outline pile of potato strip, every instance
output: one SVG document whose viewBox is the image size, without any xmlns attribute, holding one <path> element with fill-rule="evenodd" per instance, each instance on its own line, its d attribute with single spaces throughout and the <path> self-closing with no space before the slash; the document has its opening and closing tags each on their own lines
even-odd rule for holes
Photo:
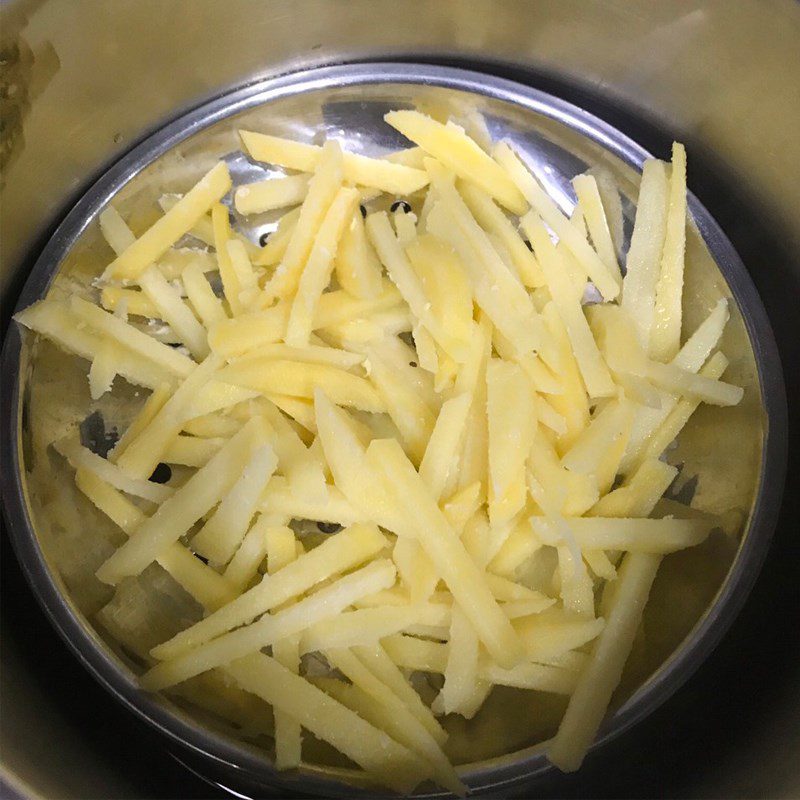
<svg viewBox="0 0 800 800">
<path fill-rule="evenodd" d="M 577 770 L 599 727 L 633 643 L 651 586 L 663 555 L 704 541 L 712 524 L 702 517 L 653 515 L 678 471 L 661 458 L 700 403 L 735 405 L 743 390 L 720 380 L 728 362 L 717 347 L 729 315 L 722 298 L 695 331 L 682 329 L 682 299 L 687 212 L 685 148 L 674 144 L 671 165 L 652 159 L 644 165 L 632 242 L 620 270 L 621 213 L 618 194 L 603 175 L 579 174 L 573 182 L 577 204 L 569 217 L 556 205 L 512 145 L 411 110 L 398 110 L 384 118 L 414 146 L 378 159 L 345 151 L 332 139 L 319 146 L 241 130 L 244 151 L 252 160 L 284 168 L 286 175 L 235 188 L 222 160 L 187 193 L 161 198 L 163 216 L 137 235 L 110 205 L 98 221 L 114 255 L 91 297 L 57 291 L 17 315 L 16 321 L 91 362 L 88 378 L 93 400 L 112 390 L 116 376 L 151 392 L 107 459 L 69 438 L 55 444 L 74 468 L 77 487 L 129 537 L 96 573 L 112 587 L 157 562 L 204 610 L 203 618 L 150 651 L 142 686 L 162 691 L 204 674 L 265 701 L 274 709 L 275 763 L 282 770 L 301 766 L 303 730 L 329 743 L 381 784 L 405 793 L 428 779 L 460 795 L 466 791 L 446 753 L 442 715 L 475 716 L 495 684 L 570 696 L 567 711 L 547 754 L 560 769 Z M 227 201 L 247 217 L 284 210 L 263 247 L 232 228 Z M 412 684 L 412 673 L 442 675 L 435 698 L 425 703 Z M 525 566 L 549 553 L 554 564 L 546 581 L 532 586 Z M 313 546 L 296 533 L 301 520 L 317 520 L 330 535 Z M 184 467 L 164 485 L 148 480 L 161 463 Z M 329 671 L 308 671 L 307 653 Z"/>
</svg>

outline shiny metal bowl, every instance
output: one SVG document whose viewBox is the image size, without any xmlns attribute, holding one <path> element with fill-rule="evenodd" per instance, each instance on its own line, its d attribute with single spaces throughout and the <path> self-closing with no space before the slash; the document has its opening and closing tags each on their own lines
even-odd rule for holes
<svg viewBox="0 0 800 800">
<path fill-rule="evenodd" d="M 570 177 L 591 167 L 607 170 L 619 184 L 629 237 L 642 162 L 650 154 L 603 121 L 554 97 L 505 80 L 451 68 L 405 64 L 363 64 L 319 69 L 253 84 L 206 104 L 155 133 L 109 170 L 74 207 L 44 249 L 18 301 L 21 309 L 45 294 L 55 276 L 85 286 L 102 270 L 104 253 L 96 217 L 111 197 L 123 213 L 147 215 L 161 192 L 186 190 L 214 159 L 226 157 L 236 184 L 269 172 L 240 155 L 236 129 L 248 127 L 306 140 L 325 135 L 337 137 L 357 152 L 378 153 L 404 146 L 402 139 L 381 120 L 388 109 L 413 106 L 460 115 L 474 109 L 484 113 L 494 139 L 513 139 L 559 206 L 571 209 Z M 688 203 L 694 220 L 687 237 L 686 324 L 691 330 L 720 296 L 732 297 L 732 316 L 721 347 L 732 361 L 727 378 L 745 388 L 745 400 L 735 409 L 702 408 L 692 419 L 669 458 L 683 469 L 675 498 L 720 516 L 724 523 L 703 547 L 666 558 L 644 616 L 644 641 L 634 653 L 595 749 L 624 732 L 670 696 L 715 646 L 739 610 L 759 570 L 777 516 L 786 458 L 785 401 L 779 359 L 767 317 L 747 272 L 727 238 L 693 195 Z M 76 516 L 71 523 L 58 515 L 79 496 L 58 497 L 73 485 L 61 462 L 49 457 L 47 446 L 57 432 L 81 421 L 90 408 L 83 361 L 62 356 L 48 343 L 25 337 L 12 325 L 3 351 L 3 458 L 8 471 L 2 487 L 14 545 L 30 583 L 51 620 L 84 665 L 121 702 L 171 739 L 182 755 L 213 781 L 253 795 L 273 786 L 316 796 L 350 796 L 353 773 L 337 764 L 309 765 L 296 773 L 276 774 L 263 750 L 245 742 L 179 700 L 144 693 L 137 685 L 137 658 L 119 648 L 95 622 L 94 614 L 113 592 L 93 578 L 101 519 Z M 475 720 L 451 731 L 451 741 L 464 781 L 476 792 L 498 791 L 549 772 L 540 741 L 551 735 L 554 710 L 518 694 L 496 693 Z M 254 240 L 275 224 L 267 215 L 249 228 Z M 125 402 L 100 408 L 109 415 L 125 415 Z"/>
</svg>

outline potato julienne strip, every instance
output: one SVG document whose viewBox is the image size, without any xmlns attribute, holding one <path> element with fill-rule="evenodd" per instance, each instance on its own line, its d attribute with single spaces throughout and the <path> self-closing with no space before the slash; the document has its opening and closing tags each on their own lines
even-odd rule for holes
<svg viewBox="0 0 800 800">
<path fill-rule="evenodd" d="M 235 586 L 224 577 L 195 557 L 193 553 L 177 542 L 163 550 L 156 560 L 200 604 L 212 612 L 234 599 L 236 595 Z M 76 484 L 94 505 L 130 536 L 146 518 L 145 514 L 122 495 L 119 491 L 92 472 L 79 468 L 76 472 Z"/>
<path fill-rule="evenodd" d="M 284 340 L 287 345 L 301 347 L 307 345 L 313 328 L 313 323 L 319 302 L 332 274 L 337 247 L 345 227 L 350 221 L 359 198 L 357 190 L 350 188 L 341 188 L 335 196 L 324 217 L 317 232 L 307 261 L 299 278 L 297 292 L 294 297 Z"/>
<path fill-rule="evenodd" d="M 491 242 L 474 218 L 455 187 L 452 174 L 430 158 L 425 162 L 431 176 L 432 185 L 440 199 L 428 218 L 431 232 L 448 242 L 458 253 L 472 285 L 476 300 L 491 319 L 494 325 L 523 352 L 539 349 L 543 343 L 544 330 L 539 315 L 525 289 L 501 259 Z"/>
<path fill-rule="evenodd" d="M 417 473 L 395 440 L 374 440 L 367 449 L 367 462 L 376 473 L 383 476 L 386 487 L 400 509 L 409 509 L 404 522 L 407 527 L 405 532 L 415 535 L 476 630 L 481 640 L 498 663 L 509 667 L 518 663 L 522 656 L 520 644 L 509 622 L 495 601 L 482 573 L 468 555 L 463 545 L 449 525 Z"/>
<path fill-rule="evenodd" d="M 661 561 L 661 556 L 641 553 L 630 553 L 625 558 L 614 586 L 613 605 L 604 630 L 595 642 L 589 662 L 581 674 L 557 733 L 549 748 L 548 758 L 563 771 L 574 771 L 579 767 L 601 723 L 630 652 L 652 584 Z"/>
<path fill-rule="evenodd" d="M 563 261 L 539 218 L 529 214 L 522 219 L 521 224 L 532 243 L 546 278 L 555 306 L 568 334 L 574 355 L 589 394 L 593 397 L 611 396 L 616 392 L 611 376 L 594 340 L 580 304 L 580 299 L 575 292 L 564 269 Z"/>
<path fill-rule="evenodd" d="M 304 347 L 294 347 L 279 342 L 270 344 L 263 344 L 256 348 L 251 353 L 246 353 L 235 359 L 233 363 L 244 363 L 247 359 L 252 358 L 264 360 L 269 358 L 303 362 L 311 364 L 326 364 L 346 370 L 363 363 L 365 356 L 346 350 L 320 345 L 308 345 Z"/>
<path fill-rule="evenodd" d="M 238 187 L 234 193 L 234 201 L 236 209 L 240 214 L 248 215 L 261 213 L 301 203 L 307 194 L 309 178 L 306 174 L 286 177 L 276 177 Z"/>
<path fill-rule="evenodd" d="M 598 255 L 608 268 L 614 279 L 618 284 L 622 284 L 622 277 L 598 187 L 594 176 L 587 174 L 583 174 L 575 177 L 572 182 L 578 201 L 579 205 L 582 210 L 595 249 Z"/>
<path fill-rule="evenodd" d="M 131 230 L 118 211 L 109 204 L 99 216 L 98 221 L 103 236 L 116 255 L 118 256 L 134 243 L 136 238 Z"/>
<path fill-rule="evenodd" d="M 455 793 L 463 795 L 465 791 L 452 766 L 436 740 L 400 699 L 352 652 L 346 649 L 326 651 L 325 655 L 329 662 L 343 673 L 355 685 L 371 696 L 375 702 L 389 709 L 399 724 L 396 735 L 402 735 L 401 743 L 433 765 L 437 781 Z"/>
<path fill-rule="evenodd" d="M 249 582 L 257 575 L 259 566 L 267 555 L 267 537 L 271 528 L 275 527 L 273 516 L 260 513 L 246 534 L 240 546 L 227 566 L 223 574 L 226 580 L 234 586 L 239 594 L 243 591 Z"/>
<path fill-rule="evenodd" d="M 673 364 L 663 364 L 652 360 L 647 366 L 647 377 L 656 385 L 672 394 L 681 394 L 716 406 L 732 406 L 738 404 L 744 395 L 744 391 L 741 387 L 730 384 L 678 367 Z"/>
<path fill-rule="evenodd" d="M 134 438 L 130 438 L 123 451 L 115 455 L 116 461 L 125 472 L 132 476 L 144 479 L 149 477 L 161 459 L 164 451 L 181 430 L 183 424 L 191 415 L 187 413 L 187 408 L 196 398 L 219 365 L 220 361 L 212 355 L 194 369 L 154 415 L 147 425 L 140 430 Z"/>
<path fill-rule="evenodd" d="M 427 177 L 422 170 L 381 159 L 348 152 L 343 152 L 343 176 L 349 182 L 363 186 L 375 188 L 390 194 L 403 195 L 412 194 L 427 185 Z M 322 147 L 298 142 L 264 134 L 241 130 L 240 135 L 246 148 L 252 157 L 256 160 L 306 172 L 315 171 L 322 156 Z"/>
<path fill-rule="evenodd" d="M 682 319 L 682 301 L 684 277 L 685 237 L 687 210 L 686 173 L 686 154 L 684 145 L 674 142 L 672 148 L 672 167 L 669 184 L 669 201 L 663 250 L 658 281 L 656 285 L 654 313 L 649 345 L 649 355 L 659 361 L 666 361 L 674 357 L 680 347 Z"/>
<path fill-rule="evenodd" d="M 122 306 L 127 314 L 146 317 L 152 319 L 158 319 L 158 310 L 145 293 L 137 290 L 124 288 L 117 286 L 104 286 L 101 291 L 100 304 L 108 311 L 114 311 Z"/>
<path fill-rule="evenodd" d="M 69 302 L 70 308 L 75 315 L 87 325 L 155 363 L 160 367 L 167 370 L 175 377 L 184 378 L 192 371 L 193 363 L 190 358 L 159 342 L 116 316 L 73 294 Z"/>
<path fill-rule="evenodd" d="M 127 448 L 151 422 L 172 395 L 172 389 L 169 384 L 165 383 L 158 387 L 149 395 L 132 421 L 107 456 L 109 461 L 116 463 L 121 455 Z"/>
<path fill-rule="evenodd" d="M 405 676 L 392 661 L 380 643 L 369 646 L 360 646 L 353 649 L 354 653 L 365 666 L 404 703 L 409 710 L 422 724 L 436 741 L 443 745 L 447 738 L 447 733 L 424 702 Z"/>
<path fill-rule="evenodd" d="M 668 196 L 668 185 L 663 162 L 653 159 L 645 161 L 641 180 L 635 222 L 626 262 L 626 268 L 620 305 L 627 313 L 636 327 L 640 345 L 646 349 L 649 344 L 654 315 L 656 287 L 658 281 L 660 260 L 666 227 Z"/>
<path fill-rule="evenodd" d="M 344 612 L 334 619 L 313 625 L 303 632 L 300 644 L 302 653 L 344 647 L 373 644 L 386 636 L 397 633 L 418 622 L 421 615 L 419 608 L 413 605 L 405 606 L 382 606 L 358 609 Z"/>
<path fill-rule="evenodd" d="M 495 148 L 493 154 L 495 159 L 504 169 L 535 211 L 555 233 L 563 244 L 570 250 L 580 266 L 590 278 L 606 301 L 613 300 L 619 293 L 621 281 L 618 276 L 600 257 L 574 225 L 560 210 L 531 173 L 516 153 L 506 143 L 500 143 Z"/>
<path fill-rule="evenodd" d="M 301 728 L 295 719 L 279 709 L 275 709 L 275 763 L 277 770 L 297 768 L 301 762 L 302 750 Z M 266 530 L 268 561 L 268 573 L 273 574 L 296 559 L 297 555 L 295 533 L 288 527 L 271 527 Z M 272 655 L 275 660 L 295 674 L 299 674 L 300 665 L 299 634 L 295 634 L 274 642 L 272 646 Z"/>
<path fill-rule="evenodd" d="M 612 517 L 648 517 L 659 500 L 678 474 L 678 469 L 655 458 L 649 458 L 642 461 L 637 469 L 621 486 L 605 495 L 587 512 L 587 516 Z"/>
<path fill-rule="evenodd" d="M 301 207 L 297 223 L 294 228 L 285 253 L 279 265 L 265 285 L 258 303 L 262 307 L 268 306 L 277 298 L 288 299 L 295 291 L 312 247 L 314 238 L 343 181 L 342 162 L 342 151 L 336 142 L 328 141 L 322 149 L 320 159 L 314 174 L 309 183 L 308 193 Z"/>
<path fill-rule="evenodd" d="M 313 398 L 315 389 L 320 387 L 335 403 L 354 407 L 366 411 L 379 413 L 386 410 L 385 403 L 367 380 L 330 365 L 295 362 L 282 359 L 254 359 L 231 363 L 218 372 L 219 380 L 252 389 L 263 394 L 280 393 L 298 397 Z"/>
<path fill-rule="evenodd" d="M 378 212 L 367 216 L 366 229 L 370 240 L 393 282 L 417 319 L 422 322 L 443 349 L 457 361 L 463 360 L 464 343 L 453 339 L 432 314 L 421 282 L 395 236 L 385 212 Z"/>
<path fill-rule="evenodd" d="M 264 577 L 260 583 L 226 606 L 158 646 L 152 652 L 153 656 L 162 660 L 174 658 L 239 626 L 248 623 L 258 616 L 290 599 L 306 592 L 318 583 L 366 561 L 386 547 L 387 541 L 374 525 L 355 525 L 331 537 L 275 574 Z"/>
<path fill-rule="evenodd" d="M 364 222 L 360 213 L 354 214 L 350 224 L 346 227 L 339 244 L 335 260 L 335 274 L 340 287 L 355 297 L 364 298 L 375 298 L 380 294 L 382 285 L 382 269 L 379 259 L 367 237 Z"/>
<path fill-rule="evenodd" d="M 710 525 L 704 520 L 606 518 L 594 517 L 570 518 L 567 523 L 580 548 L 665 554 L 697 545 L 706 539 L 710 531 Z M 558 533 L 551 529 L 549 521 L 544 517 L 531 517 L 531 523 L 536 534 L 547 544 L 557 540 Z"/>
<path fill-rule="evenodd" d="M 225 245 L 232 270 L 236 275 L 239 286 L 238 300 L 240 308 L 243 310 L 249 307 L 258 297 L 260 290 L 258 281 L 259 277 L 256 273 L 245 246 L 241 239 L 231 237 L 226 241 Z"/>
<path fill-rule="evenodd" d="M 214 293 L 200 266 L 196 265 L 190 265 L 182 272 L 181 279 L 189 301 L 205 327 L 209 329 L 217 323 L 228 318 L 219 299 Z"/>
<path fill-rule="evenodd" d="M 442 406 L 428 441 L 419 469 L 420 476 L 434 498 L 438 503 L 441 499 L 450 473 L 455 467 L 472 401 L 472 393 L 465 392 L 446 401 Z"/>
<path fill-rule="evenodd" d="M 282 515 L 295 519 L 312 519 L 322 522 L 335 523 L 343 525 L 349 525 L 369 520 L 369 516 L 360 511 L 358 507 L 352 505 L 336 486 L 326 486 L 327 496 L 323 502 L 296 493 L 287 479 L 280 476 L 273 476 L 261 499 L 260 509 L 266 513 Z"/>
<path fill-rule="evenodd" d="M 258 252 L 253 255 L 253 263 L 258 266 L 273 266 L 279 263 L 284 256 L 289 243 L 293 235 L 300 213 L 300 206 L 283 215 L 278 222 L 276 229 L 270 233 L 267 242 Z"/>
<path fill-rule="evenodd" d="M 542 613 L 514 620 L 514 627 L 523 643 L 529 660 L 540 662 L 548 662 L 580 647 L 596 638 L 604 628 L 606 622 L 601 618 L 591 619 L 564 611 L 552 609 Z"/>
<path fill-rule="evenodd" d="M 97 455 L 81 445 L 77 440 L 55 442 L 56 449 L 69 461 L 73 468 L 87 470 L 117 489 L 157 504 L 166 501 L 174 492 L 173 488 L 148 481 L 133 478 L 123 472 L 117 465 Z"/>
<path fill-rule="evenodd" d="M 251 422 L 246 424 L 205 466 L 199 470 L 169 498 L 136 531 L 96 572 L 101 581 L 114 585 L 128 575 L 138 575 L 170 543 L 178 540 L 186 531 L 215 505 L 234 483 L 254 447 L 263 442 L 262 423 L 255 417 Z"/>
<path fill-rule="evenodd" d="M 478 678 L 479 640 L 473 627 L 459 607 L 455 605 L 452 610 L 449 640 L 447 646 L 448 655 L 444 673 L 444 683 L 440 693 L 442 710 L 445 714 L 461 712 L 475 690 Z"/>
<path fill-rule="evenodd" d="M 420 758 L 342 704 L 311 684 L 304 678 L 294 674 L 267 655 L 254 654 L 228 665 L 225 671 L 233 677 L 242 688 L 260 697 L 278 709 L 294 717 L 305 728 L 343 753 L 381 782 L 401 793 L 409 792 L 426 772 Z"/>
<path fill-rule="evenodd" d="M 192 548 L 216 564 L 227 564 L 240 544 L 257 509 L 261 494 L 277 466 L 278 461 L 273 448 L 270 444 L 263 444 L 254 450 L 248 462 L 244 465 L 241 475 L 221 501 L 218 507 L 191 541 Z"/>
<path fill-rule="evenodd" d="M 395 570 L 390 561 L 379 559 L 341 578 L 292 605 L 273 614 L 267 614 L 257 621 L 221 636 L 153 667 L 139 679 L 143 687 L 151 691 L 157 691 L 184 681 L 198 674 L 232 662 L 284 638 L 301 632 L 313 623 L 333 618 L 360 597 L 391 586 L 395 579 Z M 300 563 L 301 558 L 292 564 Z"/>
<path fill-rule="evenodd" d="M 386 122 L 462 178 L 471 180 L 515 214 L 522 214 L 526 208 L 524 197 L 500 166 L 457 126 L 444 125 L 417 111 L 401 110 L 387 113 L 384 118 Z"/>
<path fill-rule="evenodd" d="M 227 166 L 223 161 L 216 165 L 167 212 L 108 266 L 102 276 L 106 279 L 134 279 L 179 239 L 217 202 L 227 193 L 231 186 L 231 181 Z"/>
<path fill-rule="evenodd" d="M 183 300 L 180 294 L 164 277 L 156 267 L 148 267 L 137 279 L 143 291 L 158 309 L 158 317 L 168 323 L 174 332 L 187 347 L 198 362 L 209 354 L 206 332 Z"/>
<path fill-rule="evenodd" d="M 700 399 L 682 398 L 648 441 L 642 455 L 643 460 L 653 458 L 657 459 L 676 438 L 700 403 Z M 701 377 L 712 379 L 719 379 L 724 372 L 728 365 L 728 360 L 721 352 L 717 352 L 710 358 L 708 362 L 698 373 Z"/>
<path fill-rule="evenodd" d="M 514 225 L 505 214 L 484 191 L 469 182 L 459 182 L 458 189 L 476 220 L 487 232 L 496 235 L 507 249 L 513 265 L 524 285 L 533 288 L 543 286 L 545 282 L 539 264 Z"/>
<path fill-rule="evenodd" d="M 491 357 L 487 366 L 487 408 L 489 443 L 488 451 L 489 471 L 488 482 L 489 516 L 493 526 L 509 521 L 524 507 L 527 497 L 525 465 L 536 430 L 537 422 L 536 408 L 528 379 L 518 365 Z"/>
</svg>

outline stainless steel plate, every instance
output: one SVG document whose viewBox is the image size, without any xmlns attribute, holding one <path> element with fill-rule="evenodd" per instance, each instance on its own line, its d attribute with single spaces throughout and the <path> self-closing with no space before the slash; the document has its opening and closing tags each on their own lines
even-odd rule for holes
<svg viewBox="0 0 800 800">
<path fill-rule="evenodd" d="M 227 158 L 236 182 L 248 181 L 265 171 L 240 155 L 236 129 L 247 127 L 311 141 L 327 135 L 343 140 L 351 150 L 373 154 L 404 146 L 402 139 L 381 120 L 390 108 L 417 106 L 435 114 L 462 117 L 477 109 L 484 114 L 493 138 L 513 140 L 553 197 L 566 211 L 573 204 L 569 178 L 591 166 L 609 171 L 620 186 L 629 234 L 641 165 L 649 154 L 600 120 L 560 100 L 510 82 L 460 70 L 414 65 L 371 64 L 321 69 L 250 86 L 227 95 L 179 119 L 143 143 L 101 178 L 66 218 L 36 264 L 19 302 L 23 308 L 44 294 L 56 273 L 86 286 L 108 259 L 94 218 L 110 199 L 124 212 L 146 221 L 158 194 L 187 189 L 216 158 Z M 710 651 L 736 614 L 761 564 L 777 511 L 785 461 L 785 430 L 781 429 L 783 392 L 779 361 L 768 322 L 747 272 L 726 238 L 694 196 L 689 198 L 696 229 L 689 230 L 686 325 L 691 330 L 720 296 L 733 296 L 735 308 L 722 347 L 732 361 L 728 379 L 746 387 L 745 402 L 733 410 L 704 409 L 695 416 L 670 458 L 683 464 L 684 480 L 698 476 L 693 501 L 699 508 L 728 516 L 728 534 L 716 536 L 706 548 L 666 559 L 643 625 L 647 641 L 631 661 L 617 699 L 619 707 L 603 728 L 597 747 L 629 727 L 670 695 Z M 68 483 L 37 447 L 56 428 L 76 422 L 89 408 L 88 393 L 79 378 L 86 368 L 76 360 L 59 359 L 57 382 L 52 379 L 54 363 L 45 346 L 23 344 L 17 330 L 10 331 L 4 351 L 3 374 L 16 376 L 2 384 L 12 430 L 4 430 L 5 461 L 13 470 L 3 489 L 16 547 L 27 575 L 51 619 L 82 661 L 120 700 L 186 749 L 202 755 L 205 772 L 240 783 L 274 785 L 318 795 L 351 793 L 338 779 L 348 774 L 314 768 L 278 777 L 258 750 L 199 724 L 190 713 L 165 699 L 140 692 L 130 660 L 111 649 L 91 624 L 103 588 L 92 585 L 91 570 L 77 569 L 53 535 L 46 502 L 53 487 Z M 454 746 L 464 762 L 464 779 L 475 790 L 490 790 L 529 779 L 550 769 L 539 746 L 527 746 L 548 732 L 517 698 L 496 703 L 471 727 L 453 731 Z M 274 223 L 266 216 L 250 229 L 254 239 Z"/>
</svg>

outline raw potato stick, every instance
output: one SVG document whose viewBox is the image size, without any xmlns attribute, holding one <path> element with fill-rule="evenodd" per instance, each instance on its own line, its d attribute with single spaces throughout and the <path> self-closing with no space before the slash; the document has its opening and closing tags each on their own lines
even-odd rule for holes
<svg viewBox="0 0 800 800">
<path fill-rule="evenodd" d="M 224 162 L 220 162 L 212 169 L 167 212 L 140 237 L 126 248 L 106 269 L 103 276 L 106 280 L 113 279 L 136 279 L 141 273 L 189 230 L 217 202 L 227 193 L 231 186 L 231 181 L 227 166 Z"/>
</svg>

